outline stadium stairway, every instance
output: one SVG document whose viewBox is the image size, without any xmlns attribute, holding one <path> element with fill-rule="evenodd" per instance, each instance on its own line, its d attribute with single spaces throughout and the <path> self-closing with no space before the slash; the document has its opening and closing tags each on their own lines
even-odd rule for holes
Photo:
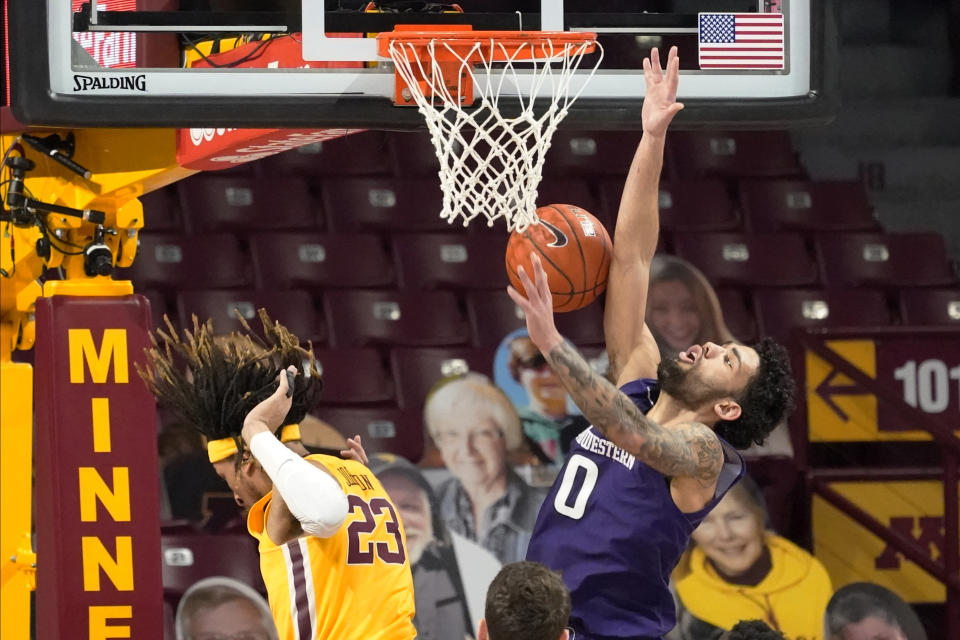
<svg viewBox="0 0 960 640">
<path fill-rule="evenodd" d="M 793 141 L 811 178 L 815 180 L 862 180 L 866 185 L 879 220 L 887 231 L 939 231 L 945 238 L 953 261 L 960 260 L 960 98 L 951 82 L 957 51 L 950 52 L 950 30 L 960 28 L 957 7 L 950 17 L 950 0 L 931 0 L 906 4 L 883 0 L 858 0 L 837 3 L 841 38 L 838 59 L 843 106 L 836 120 L 828 127 L 795 132 Z"/>
</svg>

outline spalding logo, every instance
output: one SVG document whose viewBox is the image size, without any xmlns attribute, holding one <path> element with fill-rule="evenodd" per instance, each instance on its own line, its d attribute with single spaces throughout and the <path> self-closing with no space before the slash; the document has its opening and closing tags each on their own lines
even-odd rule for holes
<svg viewBox="0 0 960 640">
<path fill-rule="evenodd" d="M 541 219 L 540 224 L 544 225 L 554 236 L 554 241 L 545 246 L 552 247 L 565 247 L 568 243 L 568 238 L 562 231 L 553 225 Z"/>
<path fill-rule="evenodd" d="M 79 74 L 74 74 L 73 78 L 74 82 L 73 92 L 97 90 L 133 90 L 142 92 L 146 92 L 146 74 L 130 75 L 104 76 L 105 77 Z"/>
</svg>

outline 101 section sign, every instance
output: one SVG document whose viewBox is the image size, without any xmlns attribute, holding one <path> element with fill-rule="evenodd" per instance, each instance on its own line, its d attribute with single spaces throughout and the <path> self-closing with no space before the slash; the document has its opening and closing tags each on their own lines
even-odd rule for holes
<svg viewBox="0 0 960 640">
<path fill-rule="evenodd" d="M 906 332 L 867 332 L 858 337 L 848 334 L 841 338 L 824 340 L 826 346 L 903 402 L 925 413 L 956 424 L 960 418 L 960 334 L 954 331 Z M 920 424 L 910 424 L 896 411 L 884 410 L 874 390 L 866 388 L 847 377 L 833 364 L 808 349 L 804 356 L 807 404 L 807 418 L 810 442 L 824 441 L 929 440 L 930 436 Z"/>
</svg>

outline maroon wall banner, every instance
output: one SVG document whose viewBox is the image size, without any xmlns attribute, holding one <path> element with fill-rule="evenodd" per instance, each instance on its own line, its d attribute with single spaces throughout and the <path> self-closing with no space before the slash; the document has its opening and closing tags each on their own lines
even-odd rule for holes
<svg viewBox="0 0 960 640">
<path fill-rule="evenodd" d="M 899 340 L 877 340 L 877 379 L 901 392 L 903 401 L 925 413 L 941 416 L 949 420 L 960 416 L 960 335 L 931 337 L 905 336 Z M 905 424 L 899 414 L 882 410 L 878 415 L 878 427 L 880 431 L 898 431 L 915 429 L 923 425 Z"/>
<path fill-rule="evenodd" d="M 36 437 L 37 638 L 110 639 L 160 640 L 163 635 L 158 492 L 157 425 L 154 399 L 139 378 L 133 362 L 143 362 L 143 349 L 148 345 L 149 307 L 145 297 L 135 295 L 112 298 L 57 296 L 37 300 L 36 392 L 37 412 Z"/>
</svg>

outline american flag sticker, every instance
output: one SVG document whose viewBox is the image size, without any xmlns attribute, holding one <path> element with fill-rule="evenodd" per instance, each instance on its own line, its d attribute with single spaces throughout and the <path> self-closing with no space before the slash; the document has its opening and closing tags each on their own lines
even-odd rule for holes
<svg viewBox="0 0 960 640">
<path fill-rule="evenodd" d="M 784 69 L 784 18 L 782 13 L 699 13 L 698 18 L 699 63 L 701 69 Z"/>
</svg>

